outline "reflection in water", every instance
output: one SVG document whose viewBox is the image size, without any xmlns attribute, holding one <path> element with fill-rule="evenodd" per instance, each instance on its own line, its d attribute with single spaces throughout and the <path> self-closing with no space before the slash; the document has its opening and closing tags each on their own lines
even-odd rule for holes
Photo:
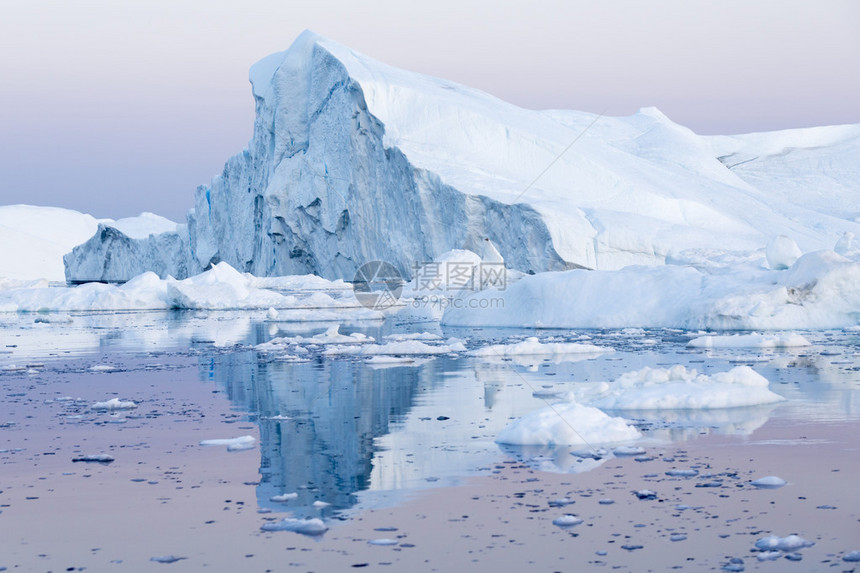
<svg viewBox="0 0 860 573">
<path fill-rule="evenodd" d="M 222 355 L 208 361 L 206 376 L 210 375 L 225 388 L 229 398 L 239 408 L 257 416 L 261 440 L 261 480 L 257 493 L 260 506 L 278 508 L 269 498 L 286 493 L 298 493 L 298 499 L 284 507 L 309 507 L 317 500 L 330 503 L 334 509 L 348 508 L 356 503 L 355 493 L 368 488 L 374 454 L 377 450 L 374 439 L 390 432 L 393 424 L 403 419 L 413 403 L 420 381 L 420 370 L 415 368 L 369 369 L 357 361 L 345 360 L 334 361 L 321 359 L 303 363 L 268 361 L 253 351 Z"/>
</svg>

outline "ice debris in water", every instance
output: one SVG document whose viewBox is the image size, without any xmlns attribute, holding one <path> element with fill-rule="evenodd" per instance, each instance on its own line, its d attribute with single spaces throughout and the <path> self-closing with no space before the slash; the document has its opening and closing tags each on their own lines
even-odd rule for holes
<svg viewBox="0 0 860 573">
<path fill-rule="evenodd" d="M 674 477 L 695 477 L 700 473 L 694 469 L 673 469 L 665 472 L 666 475 Z"/>
<path fill-rule="evenodd" d="M 317 509 L 322 509 L 330 506 L 331 504 L 330 503 L 319 500 L 313 502 L 313 507 Z"/>
<path fill-rule="evenodd" d="M 149 561 L 168 564 L 176 562 L 188 558 L 184 557 L 180 557 L 172 555 L 167 555 L 163 556 L 151 557 Z"/>
<path fill-rule="evenodd" d="M 571 514 L 567 514 L 553 520 L 552 524 L 561 527 L 570 527 L 578 525 L 584 521 L 582 519 Z"/>
<path fill-rule="evenodd" d="M 644 489 L 643 490 L 639 490 L 633 492 L 636 497 L 641 500 L 652 500 L 657 499 L 657 493 L 651 490 Z"/>
<path fill-rule="evenodd" d="M 276 502 L 284 502 L 297 499 L 298 497 L 298 493 L 284 493 L 284 494 L 272 496 L 269 501 Z"/>
<path fill-rule="evenodd" d="M 755 547 L 760 550 L 767 551 L 771 551 L 776 550 L 786 552 L 792 552 L 815 545 L 815 542 L 809 541 L 797 535 L 794 534 L 781 538 L 775 535 L 768 536 L 760 539 L 755 543 Z"/>
<path fill-rule="evenodd" d="M 73 458 L 72 462 L 86 462 L 109 463 L 113 462 L 115 458 L 107 454 L 89 454 L 87 455 L 83 455 Z"/>
<path fill-rule="evenodd" d="M 246 435 L 235 438 L 221 439 L 210 439 L 200 441 L 199 446 L 226 446 L 228 451 L 238 451 L 250 449 L 254 447 L 256 439 L 252 436 Z"/>
<path fill-rule="evenodd" d="M 636 446 L 621 446 L 613 449 L 613 454 L 617 456 L 632 456 L 644 454 L 646 450 L 643 448 Z"/>
<path fill-rule="evenodd" d="M 371 545 L 382 546 L 393 546 L 398 544 L 398 541 L 388 538 L 382 538 L 378 539 L 372 539 L 367 542 Z"/>
<path fill-rule="evenodd" d="M 98 402 L 92 405 L 90 409 L 97 410 L 111 411 L 118 410 L 124 410 L 137 408 L 137 404 L 132 401 L 123 401 L 117 398 L 113 398 L 109 400 Z"/>
<path fill-rule="evenodd" d="M 324 534 L 328 528 L 322 520 L 317 518 L 306 519 L 285 518 L 278 522 L 274 522 L 266 523 L 261 526 L 261 530 L 269 532 L 278 531 L 288 531 L 312 536 Z"/>
<path fill-rule="evenodd" d="M 769 489 L 776 489 L 781 487 L 787 484 L 785 480 L 777 476 L 767 476 L 755 480 L 750 482 L 750 484 L 758 488 Z"/>
<path fill-rule="evenodd" d="M 856 550 L 843 554 L 842 560 L 846 562 L 860 562 L 860 550 Z"/>
</svg>

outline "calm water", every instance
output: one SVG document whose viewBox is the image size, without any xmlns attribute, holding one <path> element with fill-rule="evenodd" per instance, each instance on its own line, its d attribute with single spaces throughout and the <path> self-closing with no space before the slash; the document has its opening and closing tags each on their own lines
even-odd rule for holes
<svg viewBox="0 0 860 573">
<path fill-rule="evenodd" d="M 275 336 L 315 335 L 331 324 L 270 324 L 261 314 L 172 312 L 78 315 L 0 315 L 0 387 L 2 394 L 0 461 L 7 466 L 43 463 L 31 456 L 49 442 L 64 461 L 81 450 L 80 437 L 149 429 L 152 433 L 182 424 L 202 424 L 208 409 L 222 410 L 217 421 L 208 420 L 199 439 L 255 435 L 260 440 L 252 452 L 223 453 L 225 463 L 248 465 L 260 474 L 254 485 L 259 510 L 302 516 L 346 517 L 361 509 L 396 505 L 416 489 L 451 486 L 471 476 L 493 474 L 496 464 L 512 456 L 545 471 L 574 473 L 585 471 L 605 462 L 571 455 L 572 448 L 501 448 L 493 440 L 507 422 L 547 404 L 534 391 L 572 391 L 579 382 L 609 380 L 634 369 L 682 364 L 707 374 L 748 363 L 771 381 L 771 389 L 789 400 L 776 405 L 711 411 L 625 414 L 644 434 L 643 447 L 683 443 L 711 433 L 749 436 L 770 421 L 856 421 L 860 416 L 860 332 L 804 332 L 814 346 L 774 353 L 751 350 L 688 351 L 689 333 L 672 330 L 582 331 L 442 330 L 435 324 L 364 323 L 341 326 L 341 333 L 361 332 L 380 341 L 392 334 L 427 332 L 460 339 L 470 348 L 536 336 L 545 341 L 584 341 L 617 349 L 615 353 L 596 356 L 567 356 L 562 360 L 537 357 L 489 360 L 456 355 L 417 357 L 411 364 L 370 366 L 361 358 L 323 356 L 323 346 L 307 346 L 307 354 L 283 356 L 258 352 L 252 347 Z M 88 405 L 112 397 L 135 400 L 138 409 L 110 414 L 93 412 Z M 299 497 L 286 503 L 271 503 L 272 496 L 295 492 Z M 151 438 L 148 449 L 172 448 L 161 438 Z M 121 455 L 109 438 L 104 449 L 112 455 Z M 196 436 L 181 447 L 198 449 Z M 332 504 L 323 510 L 313 506 L 315 500 Z"/>
</svg>

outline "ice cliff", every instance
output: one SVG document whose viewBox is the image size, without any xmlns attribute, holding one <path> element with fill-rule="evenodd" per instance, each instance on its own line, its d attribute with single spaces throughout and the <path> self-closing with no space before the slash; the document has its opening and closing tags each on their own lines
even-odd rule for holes
<svg viewBox="0 0 860 573">
<path fill-rule="evenodd" d="M 286 51 L 269 56 L 251 67 L 250 79 L 256 104 L 255 132 L 246 150 L 230 159 L 209 185 L 199 187 L 185 228 L 138 240 L 106 227 L 64 259 L 68 280 L 125 280 L 147 270 L 182 278 L 223 262 L 259 276 L 312 273 L 328 278 L 352 278 L 357 267 L 370 260 L 388 260 L 409 277 L 415 264 L 433 260 L 439 254 L 490 238 L 510 268 L 536 272 L 583 267 L 615 270 L 630 264 L 660 265 L 710 250 L 748 251 L 762 248 L 775 235 L 790 235 L 804 251 L 831 247 L 846 231 L 860 236 L 856 157 L 860 147 L 860 126 L 722 138 L 701 137 L 649 107 L 628 118 L 599 117 L 585 112 L 525 110 L 455 83 L 389 67 L 307 31 Z M 795 176 L 836 163 L 835 176 Z M 828 200 L 808 200 L 811 192 Z"/>
</svg>

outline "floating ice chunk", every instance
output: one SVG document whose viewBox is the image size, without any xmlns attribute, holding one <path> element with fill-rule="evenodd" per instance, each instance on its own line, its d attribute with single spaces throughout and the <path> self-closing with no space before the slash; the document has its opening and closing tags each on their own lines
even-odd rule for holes
<svg viewBox="0 0 860 573">
<path fill-rule="evenodd" d="M 765 349 L 799 347 L 811 346 L 811 342 L 801 335 L 794 333 L 775 335 L 752 333 L 743 335 L 704 336 L 693 339 L 686 346 L 693 348 L 748 348 Z"/>
<path fill-rule="evenodd" d="M 277 531 L 289 531 L 311 536 L 321 535 L 326 532 L 328 528 L 320 518 L 305 519 L 285 518 L 278 522 L 272 522 L 266 523 L 261 526 L 261 530 L 270 532 Z"/>
<path fill-rule="evenodd" d="M 638 446 L 621 446 L 612 450 L 613 454 L 617 456 L 634 456 L 644 454 L 646 450 Z"/>
<path fill-rule="evenodd" d="M 520 445 L 574 445 L 631 441 L 640 438 L 641 434 L 633 427 L 627 424 L 622 418 L 609 416 L 600 410 L 573 402 L 569 402 L 546 407 L 530 413 L 523 417 L 508 424 L 497 436 L 496 442 L 501 444 Z"/>
<path fill-rule="evenodd" d="M 574 515 L 570 514 L 566 514 L 553 520 L 552 524 L 562 528 L 572 527 L 580 524 L 584 521 L 582 519 Z"/>
<path fill-rule="evenodd" d="M 573 342 L 541 343 L 537 337 L 530 337 L 520 343 L 502 344 L 487 346 L 470 351 L 467 355 L 479 357 L 493 357 L 504 358 L 514 356 L 553 356 L 569 354 L 597 354 L 614 352 L 613 348 Z"/>
<path fill-rule="evenodd" d="M 108 372 L 116 370 L 116 367 L 109 365 L 94 365 L 89 368 L 90 371 L 95 372 Z"/>
<path fill-rule="evenodd" d="M 92 405 L 90 409 L 104 411 L 127 410 L 137 408 L 137 404 L 132 401 L 123 401 L 117 398 L 113 398 L 106 401 L 98 402 Z"/>
<path fill-rule="evenodd" d="M 860 550 L 856 550 L 843 554 L 842 560 L 846 562 L 860 562 Z"/>
<path fill-rule="evenodd" d="M 89 454 L 87 455 L 83 455 L 73 458 L 72 462 L 90 462 L 101 463 L 105 464 L 113 462 L 116 459 L 112 456 L 107 454 Z"/>
<path fill-rule="evenodd" d="M 384 344 L 368 344 L 360 346 L 338 346 L 327 349 L 323 354 L 330 356 L 341 355 L 373 356 L 378 355 L 436 355 L 466 351 L 465 345 L 458 341 L 451 344 L 435 345 L 428 345 L 422 341 L 392 341 Z"/>
<path fill-rule="evenodd" d="M 331 505 L 330 503 L 319 500 L 313 502 L 313 507 L 317 509 L 323 509 L 330 506 Z"/>
<path fill-rule="evenodd" d="M 687 535 L 683 533 L 672 533 L 670 536 L 670 541 L 675 542 L 683 541 L 687 539 Z"/>
<path fill-rule="evenodd" d="M 665 472 L 666 475 L 676 477 L 695 477 L 700 473 L 694 469 L 673 469 Z"/>
<path fill-rule="evenodd" d="M 776 550 L 786 552 L 792 552 L 815 545 L 815 543 L 793 534 L 782 538 L 773 535 L 759 539 L 755 544 L 756 548 L 761 550 L 768 551 Z"/>
<path fill-rule="evenodd" d="M 767 477 L 760 478 L 750 482 L 750 484 L 756 487 L 766 489 L 776 489 L 782 487 L 788 483 L 785 480 L 777 476 L 765 476 Z"/>
<path fill-rule="evenodd" d="M 563 507 L 572 504 L 576 502 L 566 497 L 565 498 L 561 498 L 549 501 L 548 504 L 551 507 Z"/>
<path fill-rule="evenodd" d="M 277 321 L 278 319 L 278 313 L 276 309 L 272 307 L 270 307 L 267 311 L 266 315 L 266 319 L 269 321 Z"/>
<path fill-rule="evenodd" d="M 285 493 L 280 495 L 272 496 L 269 501 L 276 502 L 284 502 L 294 500 L 298 498 L 298 493 Z"/>
<path fill-rule="evenodd" d="M 183 557 L 171 555 L 167 555 L 163 556 L 151 557 L 149 561 L 168 564 L 176 562 L 182 560 L 187 559 L 187 557 Z"/>
<path fill-rule="evenodd" d="M 768 389 L 768 380 L 747 366 L 738 366 L 727 372 L 718 373 L 711 376 L 700 374 L 694 369 L 688 369 L 680 364 L 669 368 L 647 368 L 624 374 L 613 382 L 584 385 L 577 393 L 577 400 L 599 408 L 614 410 L 711 409 L 759 405 L 781 401 L 785 399 Z"/>
<path fill-rule="evenodd" d="M 657 493 L 651 490 L 644 489 L 642 490 L 638 490 L 633 492 L 636 497 L 641 500 L 652 500 L 657 499 Z"/>
<path fill-rule="evenodd" d="M 786 235 L 780 235 L 773 238 L 766 247 L 766 259 L 771 269 L 778 270 L 785 270 L 792 266 L 803 254 L 794 240 Z"/>
<path fill-rule="evenodd" d="M 210 439 L 200 441 L 199 446 L 226 446 L 228 451 L 240 451 L 250 449 L 255 446 L 256 439 L 254 436 L 246 435 L 241 437 L 222 439 Z"/>
<path fill-rule="evenodd" d="M 393 539 L 387 538 L 382 538 L 378 539 L 372 539 L 367 542 L 369 545 L 382 546 L 393 546 L 398 544 L 398 541 Z"/>
<path fill-rule="evenodd" d="M 770 561 L 774 561 L 780 558 L 784 554 L 780 551 L 775 550 L 773 551 L 763 551 L 757 554 L 757 558 L 759 562 Z"/>
<path fill-rule="evenodd" d="M 728 563 L 724 564 L 721 568 L 721 570 L 731 572 L 741 572 L 745 570 L 744 561 L 739 558 L 731 558 Z"/>
</svg>

